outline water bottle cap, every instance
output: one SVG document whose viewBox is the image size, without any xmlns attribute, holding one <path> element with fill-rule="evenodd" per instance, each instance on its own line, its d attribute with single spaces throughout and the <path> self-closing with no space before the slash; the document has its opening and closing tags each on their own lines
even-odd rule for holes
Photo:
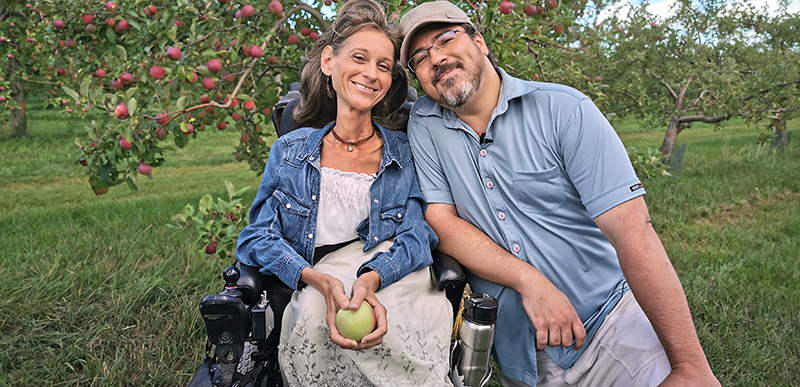
<svg viewBox="0 0 800 387">
<path fill-rule="evenodd" d="M 487 294 L 472 293 L 465 301 L 464 304 L 463 318 L 468 321 L 483 324 L 490 324 L 495 322 L 497 318 L 497 313 L 498 303 L 495 298 Z"/>
</svg>

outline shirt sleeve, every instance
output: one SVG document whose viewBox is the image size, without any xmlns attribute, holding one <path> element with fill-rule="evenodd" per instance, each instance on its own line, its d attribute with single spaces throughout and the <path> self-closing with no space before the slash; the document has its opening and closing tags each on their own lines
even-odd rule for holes
<svg viewBox="0 0 800 387">
<path fill-rule="evenodd" d="M 562 145 L 563 158 L 566 170 L 572 183 L 578 192 L 584 205 L 592 218 L 596 217 L 616 206 L 636 197 L 643 195 L 645 191 L 632 166 L 626 150 L 618 135 L 605 117 L 590 99 L 584 98 L 579 103 L 559 135 Z"/>
<path fill-rule="evenodd" d="M 438 238 L 433 230 L 424 219 L 425 203 L 418 185 L 414 181 L 410 188 L 402 221 L 396 229 L 394 242 L 388 252 L 381 252 L 376 254 L 357 271 L 359 276 L 370 270 L 377 272 L 381 280 L 380 288 L 382 289 L 396 282 L 411 273 L 429 266 L 433 261 L 431 253 L 438 244 Z M 413 168 L 410 164 L 407 168 Z"/>
<path fill-rule="evenodd" d="M 436 152 L 436 148 L 430 130 L 425 124 L 424 119 L 412 112 L 408 125 L 408 135 L 419 184 L 423 195 L 427 203 L 435 203 L 454 204 L 454 200 L 447 179 Z"/>
<path fill-rule="evenodd" d="M 236 252 L 237 259 L 244 264 L 251 266 L 261 267 L 260 271 L 266 275 L 274 274 L 289 287 L 297 289 L 301 273 L 304 268 L 312 266 L 296 252 L 284 238 L 278 210 L 279 201 L 275 194 L 280 180 L 279 170 L 283 157 L 284 149 L 282 141 L 278 140 L 274 143 L 269 156 L 259 191 L 249 213 L 249 225 L 245 227 L 239 236 Z"/>
</svg>

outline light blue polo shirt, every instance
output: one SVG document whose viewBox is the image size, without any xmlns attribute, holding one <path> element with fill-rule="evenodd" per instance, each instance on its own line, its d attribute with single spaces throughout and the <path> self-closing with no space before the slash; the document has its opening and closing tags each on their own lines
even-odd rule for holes
<svg viewBox="0 0 800 387">
<path fill-rule="evenodd" d="M 618 135 L 590 99 L 575 89 L 563 85 L 525 81 L 514 78 L 499 69 L 502 79 L 499 101 L 493 112 L 483 143 L 475 132 L 452 112 L 425 97 L 417 101 L 412 110 L 408 132 L 420 185 L 427 202 L 454 204 L 459 216 L 482 230 L 507 251 L 537 268 L 568 297 L 587 329 L 587 345 L 602 321 L 628 288 L 613 247 L 594 223 L 593 218 L 622 203 L 645 193 Z M 498 318 L 494 350 L 503 374 L 535 387 L 537 377 L 535 331 L 522 306 L 519 294 L 512 290 L 470 275 L 469 282 L 473 291 L 491 294 L 499 300 Z M 547 352 L 560 367 L 570 368 L 583 351 L 562 347 L 548 347 Z"/>
</svg>

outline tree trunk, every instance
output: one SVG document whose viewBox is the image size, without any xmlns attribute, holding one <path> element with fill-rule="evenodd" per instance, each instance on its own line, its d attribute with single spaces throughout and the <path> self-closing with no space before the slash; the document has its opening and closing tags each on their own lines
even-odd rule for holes
<svg viewBox="0 0 800 387">
<path fill-rule="evenodd" d="M 11 95 L 17 105 L 15 109 L 11 111 L 11 115 L 9 123 L 11 128 L 11 137 L 29 137 L 27 130 L 27 125 L 25 103 L 25 83 L 21 80 L 15 80 L 14 75 L 20 68 L 21 64 L 17 58 L 10 58 L 8 66 L 8 78 L 10 81 Z"/>
<path fill-rule="evenodd" d="M 678 118 L 672 118 L 667 131 L 666 131 L 664 140 L 660 149 L 663 155 L 662 162 L 668 161 L 674 149 L 677 139 L 678 135 L 682 129 L 682 124 Z"/>
</svg>

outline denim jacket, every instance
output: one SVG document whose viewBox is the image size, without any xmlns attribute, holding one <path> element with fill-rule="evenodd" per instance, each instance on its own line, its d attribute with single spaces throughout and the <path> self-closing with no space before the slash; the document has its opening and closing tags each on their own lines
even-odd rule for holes
<svg viewBox="0 0 800 387">
<path fill-rule="evenodd" d="M 291 288 L 297 289 L 303 268 L 311 267 L 315 246 L 321 176 L 320 154 L 323 138 L 335 124 L 330 124 L 322 129 L 301 128 L 282 136 L 273 144 L 258 193 L 250 211 L 250 224 L 240 233 L 236 253 L 237 259 L 244 264 L 262 267 L 261 272 L 268 275 L 274 274 Z M 389 251 L 376 253 L 359 268 L 357 275 L 373 270 L 379 275 L 382 289 L 412 272 L 426 267 L 432 263 L 431 252 L 438 243 L 438 238 L 424 219 L 425 203 L 417 181 L 407 136 L 404 132 L 390 131 L 374 123 L 383 139 L 383 154 L 377 177 L 370 188 L 371 206 L 368 218 L 357 226 L 358 237 L 365 243 L 363 252 L 394 236 L 394 242 Z"/>
</svg>

